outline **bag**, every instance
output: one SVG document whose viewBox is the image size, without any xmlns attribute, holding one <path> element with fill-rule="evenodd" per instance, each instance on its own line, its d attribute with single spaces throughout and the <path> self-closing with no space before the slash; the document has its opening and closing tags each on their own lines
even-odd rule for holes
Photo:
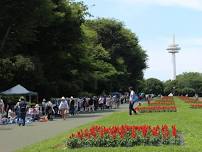
<svg viewBox="0 0 202 152">
<path fill-rule="evenodd" d="M 138 102 L 139 99 L 137 95 L 135 95 L 137 94 L 133 95 L 133 103 Z"/>
<path fill-rule="evenodd" d="M 47 122 L 48 120 L 47 116 L 43 116 L 42 118 L 41 116 L 39 121 L 42 122 Z"/>
</svg>

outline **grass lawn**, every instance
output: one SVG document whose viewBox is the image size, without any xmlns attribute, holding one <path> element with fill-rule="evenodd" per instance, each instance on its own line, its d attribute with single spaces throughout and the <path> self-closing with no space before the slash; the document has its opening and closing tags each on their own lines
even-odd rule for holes
<svg viewBox="0 0 202 152">
<path fill-rule="evenodd" d="M 175 99 L 178 112 L 152 113 L 146 113 L 130 116 L 129 117 L 128 112 L 116 113 L 101 119 L 95 122 L 72 130 L 52 139 L 47 140 L 40 143 L 29 146 L 17 152 L 58 152 L 62 151 L 75 152 L 124 152 L 122 151 L 131 152 L 135 151 L 140 152 L 171 152 L 175 151 L 184 152 L 198 152 L 202 151 L 202 109 L 194 109 L 190 108 L 190 105 L 185 103 L 176 97 Z M 65 149 L 64 142 L 65 142 L 65 138 L 69 134 L 75 131 L 84 127 L 88 127 L 95 124 L 104 125 L 108 126 L 125 124 L 132 125 L 142 125 L 146 124 L 151 125 L 158 125 L 167 124 L 170 126 L 176 124 L 178 130 L 182 132 L 184 137 L 185 143 L 183 146 L 161 146 L 157 147 L 153 146 L 138 146 L 130 148 L 124 148 L 120 147 L 116 148 L 93 148 L 71 149 Z"/>
</svg>

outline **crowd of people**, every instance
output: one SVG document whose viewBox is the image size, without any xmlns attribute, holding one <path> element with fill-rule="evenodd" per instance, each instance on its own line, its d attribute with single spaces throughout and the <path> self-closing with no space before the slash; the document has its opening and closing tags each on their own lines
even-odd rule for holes
<svg viewBox="0 0 202 152">
<path fill-rule="evenodd" d="M 106 109 L 119 108 L 120 103 L 129 103 L 129 115 L 132 115 L 132 112 L 137 115 L 137 111 L 135 111 L 135 107 L 141 104 L 142 99 L 147 101 L 149 105 L 153 97 L 150 94 L 146 95 L 136 94 L 132 87 L 129 87 L 129 94 L 117 94 L 98 96 L 73 98 L 72 96 L 69 98 L 61 97 L 63 98 L 53 98 L 49 100 L 43 99 L 41 104 L 37 104 L 30 106 L 24 97 L 20 97 L 18 102 L 12 106 L 8 104 L 5 104 L 2 98 L 0 98 L 0 124 L 16 124 L 24 126 L 26 123 L 30 123 L 36 121 L 44 122 L 53 120 L 55 118 L 61 118 L 65 120 L 68 116 L 72 116 L 79 113 L 93 112 L 94 111 L 100 110 L 102 111 Z M 198 95 L 194 97 L 198 100 Z"/>
<path fill-rule="evenodd" d="M 51 114 L 57 116 L 58 115 L 59 115 L 64 119 L 66 119 L 68 113 L 71 117 L 72 116 L 79 113 L 87 112 L 91 112 L 99 110 L 103 110 L 107 109 L 118 108 L 120 104 L 120 103 L 124 103 L 127 102 L 127 96 L 124 95 L 119 97 L 120 96 L 115 95 L 113 96 L 102 96 L 98 97 L 94 96 L 92 97 L 88 97 L 72 98 L 74 97 L 67 98 L 63 97 L 60 99 L 53 99 L 50 101 L 46 102 L 46 99 L 43 99 L 42 106 L 42 113 L 43 115 L 47 115 Z M 49 116 L 52 117 L 51 115 Z"/>
<path fill-rule="evenodd" d="M 16 124 L 24 126 L 26 123 L 30 123 L 34 121 L 38 121 L 43 122 L 50 121 L 57 117 L 65 120 L 68 116 L 72 116 L 79 113 L 93 112 L 94 111 L 100 110 L 102 111 L 106 109 L 119 108 L 120 103 L 129 103 L 129 115 L 133 115 L 132 114 L 133 111 L 136 115 L 138 111 L 135 111 L 135 107 L 139 105 L 143 97 L 142 95 L 139 95 L 134 92 L 132 87 L 129 87 L 129 94 L 123 94 L 125 95 L 119 94 L 105 95 L 101 96 L 85 97 L 73 98 L 72 96 L 69 98 L 61 97 L 63 98 L 53 98 L 49 100 L 43 99 L 41 103 L 42 104 L 37 104 L 30 106 L 29 105 L 26 101 L 24 97 L 20 97 L 19 102 L 15 103 L 17 104 L 13 106 L 14 107 L 10 106 L 5 107 L 3 100 L 0 97 L 0 124 L 11 124 L 16 123 Z M 150 95 L 147 100 L 148 100 L 148 104 L 150 101 Z"/>
<path fill-rule="evenodd" d="M 60 98 L 54 98 L 49 100 L 43 99 L 41 103 L 42 104 L 37 104 L 30 106 L 24 97 L 20 97 L 18 102 L 13 106 L 9 105 L 5 106 L 4 102 L 0 97 L 0 124 L 16 124 L 24 126 L 26 123 L 30 123 L 34 121 L 39 121 L 43 122 L 50 121 L 57 117 L 60 118 L 60 117 L 65 120 L 68 116 L 72 116 L 79 113 L 93 112 L 93 111 L 109 109 L 116 108 L 118 108 L 121 103 L 125 103 L 128 102 L 128 96 L 126 95 L 112 95 L 106 96 L 99 96 L 74 98 L 73 97 L 67 98 L 64 97 Z"/>
<path fill-rule="evenodd" d="M 12 108 L 8 104 L 6 107 L 2 99 L 0 99 L 0 124 L 11 124 L 16 123 L 20 125 L 23 125 L 24 126 L 26 121 L 25 119 L 28 112 L 27 109 L 28 105 L 27 107 L 27 102 L 26 102 L 24 97 L 20 97 L 19 102 L 17 102 L 15 106 Z M 31 119 L 27 118 L 27 123 L 31 121 Z"/>
</svg>

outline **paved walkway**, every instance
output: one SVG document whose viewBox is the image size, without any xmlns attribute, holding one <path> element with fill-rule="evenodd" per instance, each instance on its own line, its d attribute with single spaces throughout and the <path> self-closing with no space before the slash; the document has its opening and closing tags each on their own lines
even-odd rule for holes
<svg viewBox="0 0 202 152">
<path fill-rule="evenodd" d="M 64 121 L 65 120 L 58 119 L 53 121 L 47 122 L 38 122 L 30 124 L 24 127 L 15 125 L 0 126 L 0 152 L 11 152 L 24 147 L 41 141 L 55 136 L 71 129 L 88 123 L 99 119 L 114 112 L 119 111 L 124 111 L 126 110 L 128 106 L 126 105 L 120 105 L 122 106 L 118 109 L 111 111 L 107 111 L 95 113 L 84 114 L 80 114 L 73 117 L 71 117 Z"/>
</svg>

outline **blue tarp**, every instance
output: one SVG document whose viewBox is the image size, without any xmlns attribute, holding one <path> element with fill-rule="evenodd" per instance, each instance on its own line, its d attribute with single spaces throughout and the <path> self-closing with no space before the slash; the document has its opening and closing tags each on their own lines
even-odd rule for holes
<svg viewBox="0 0 202 152">
<path fill-rule="evenodd" d="M 37 93 L 35 92 L 30 91 L 25 88 L 19 84 L 5 91 L 0 93 L 2 95 L 37 95 Z"/>
</svg>

